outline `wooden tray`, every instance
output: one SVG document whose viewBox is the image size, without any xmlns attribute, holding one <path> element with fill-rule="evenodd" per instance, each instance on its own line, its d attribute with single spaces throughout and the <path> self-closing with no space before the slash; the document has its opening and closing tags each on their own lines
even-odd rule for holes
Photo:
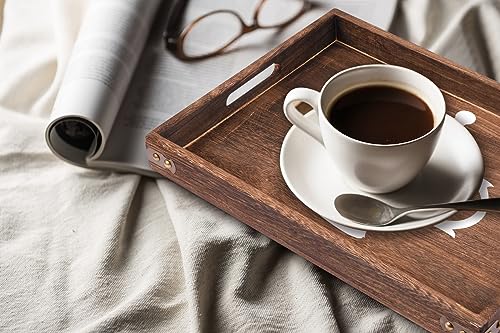
<svg viewBox="0 0 500 333">
<path fill-rule="evenodd" d="M 282 113 L 283 96 L 294 87 L 308 87 L 318 90 L 329 77 L 343 69 L 357 65 L 375 63 L 388 63 L 408 67 L 432 79 L 444 92 L 449 115 L 461 110 L 470 110 L 477 116 L 477 120 L 469 129 L 480 146 L 485 161 L 485 178 L 497 187 L 490 188 L 490 196 L 500 196 L 500 84 L 337 10 L 333 10 L 148 134 L 146 144 L 152 169 L 177 183 L 279 243 L 430 331 L 477 332 L 498 332 L 500 293 L 500 215 L 488 213 L 480 223 L 470 228 L 458 230 L 455 239 L 434 227 L 395 233 L 368 232 L 364 239 L 356 239 L 343 233 L 310 210 L 293 195 L 284 183 L 279 166 L 280 145 L 291 125 Z M 226 105 L 232 92 L 273 64 L 275 68 L 270 76 L 231 104 Z"/>
</svg>

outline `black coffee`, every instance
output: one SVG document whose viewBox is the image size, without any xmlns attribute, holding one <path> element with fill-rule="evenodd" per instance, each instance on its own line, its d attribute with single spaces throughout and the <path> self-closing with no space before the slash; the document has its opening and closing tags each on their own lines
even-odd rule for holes
<svg viewBox="0 0 500 333">
<path fill-rule="evenodd" d="M 347 92 L 331 105 L 327 111 L 327 118 L 334 127 L 347 136 L 365 142 L 377 144 L 393 144 L 405 142 L 421 137 L 432 129 L 434 124 L 433 115 L 427 104 L 418 97 L 404 90 L 389 86 L 370 86 L 356 89 Z"/>
</svg>

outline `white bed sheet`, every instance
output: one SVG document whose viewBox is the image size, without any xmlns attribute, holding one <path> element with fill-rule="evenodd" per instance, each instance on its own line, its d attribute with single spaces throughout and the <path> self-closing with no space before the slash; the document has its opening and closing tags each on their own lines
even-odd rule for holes
<svg viewBox="0 0 500 333">
<path fill-rule="evenodd" d="M 422 330 L 410 322 L 174 184 L 164 180 L 153 180 L 132 175 L 81 169 L 64 163 L 53 156 L 45 145 L 43 133 L 85 6 L 85 1 L 49 0 L 0 0 L 0 165 L 0 316 L 0 331 L 77 331 L 246 332 L 261 331 L 284 332 L 418 332 Z M 496 78 L 500 78 L 500 53 L 497 33 L 500 29 L 500 5 L 497 0 L 483 1 L 406 0 L 402 2 L 391 29 L 404 37 L 435 50 L 467 66 Z"/>
</svg>

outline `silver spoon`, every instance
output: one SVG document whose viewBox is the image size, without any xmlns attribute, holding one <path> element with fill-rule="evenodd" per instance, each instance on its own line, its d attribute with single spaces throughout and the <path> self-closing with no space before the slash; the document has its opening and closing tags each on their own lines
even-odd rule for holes
<svg viewBox="0 0 500 333">
<path fill-rule="evenodd" d="M 356 194 L 341 194 L 335 198 L 334 203 L 337 210 L 342 216 L 362 224 L 374 226 L 383 226 L 391 224 L 400 218 L 409 214 L 417 212 L 437 211 L 445 209 L 456 210 L 474 210 L 496 212 L 500 212 L 500 198 L 495 198 L 448 203 L 419 206 L 404 208 L 396 208 L 381 201 L 367 196 Z"/>
</svg>

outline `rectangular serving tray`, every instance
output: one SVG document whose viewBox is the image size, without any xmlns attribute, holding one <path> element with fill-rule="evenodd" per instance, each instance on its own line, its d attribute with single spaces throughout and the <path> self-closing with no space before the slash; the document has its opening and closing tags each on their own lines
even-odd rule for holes
<svg viewBox="0 0 500 333">
<path fill-rule="evenodd" d="M 348 236 L 310 210 L 293 195 L 284 182 L 279 167 L 280 146 L 291 125 L 283 116 L 282 105 L 286 93 L 294 87 L 308 87 L 319 90 L 327 79 L 343 69 L 362 64 L 385 63 L 408 67 L 428 77 L 438 85 L 445 96 L 448 114 L 452 115 L 461 110 L 469 110 L 477 116 L 476 122 L 468 128 L 478 143 L 484 158 L 486 179 L 495 186 L 489 188 L 490 196 L 500 197 L 500 84 L 338 10 L 333 10 L 149 133 L 146 142 L 151 168 L 165 177 L 175 182 L 349 284 L 432 332 L 499 332 L 498 324 L 500 303 L 500 215 L 488 213 L 481 222 L 470 228 L 458 230 L 455 239 L 434 227 L 395 233 L 368 232 L 365 238 L 359 239 Z M 272 65 L 272 74 L 230 104 L 227 100 L 233 92 Z M 463 212 L 457 218 L 470 216 Z"/>
</svg>

